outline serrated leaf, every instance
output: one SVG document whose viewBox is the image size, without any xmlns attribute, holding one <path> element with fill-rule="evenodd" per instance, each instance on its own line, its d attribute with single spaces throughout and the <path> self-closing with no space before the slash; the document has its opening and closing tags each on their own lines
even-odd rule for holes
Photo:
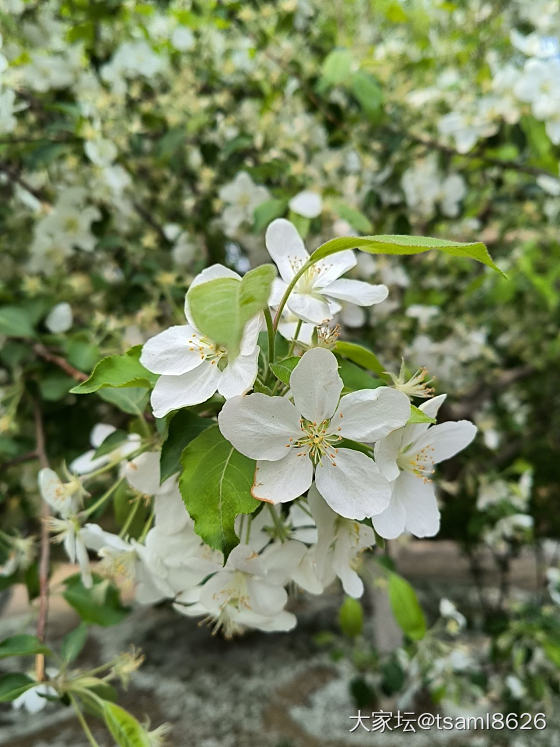
<svg viewBox="0 0 560 747">
<path fill-rule="evenodd" d="M 15 700 L 20 695 L 37 684 L 37 683 L 28 676 L 22 673 L 8 673 L 0 676 L 0 702 L 7 702 Z"/>
<path fill-rule="evenodd" d="M 7 638 L 0 642 L 0 659 L 15 656 L 24 656 L 40 654 L 52 654 L 51 650 L 39 641 L 37 637 L 33 635 L 23 634 L 19 634 Z"/>
<path fill-rule="evenodd" d="M 419 640 L 423 638 L 426 632 L 426 622 L 425 617 L 415 592 L 411 585 L 403 578 L 392 571 L 389 575 L 388 592 L 393 614 L 399 626 L 408 637 L 414 640 Z"/>
<path fill-rule="evenodd" d="M 323 244 L 314 251 L 310 258 L 316 261 L 347 249 L 360 249 L 372 254 L 412 255 L 431 250 L 441 251 L 453 256 L 473 259 L 493 269 L 505 277 L 504 273 L 494 263 L 485 245 L 481 242 L 464 243 L 429 237 L 398 235 L 376 235 L 378 236 L 342 237 L 333 239 Z"/>
<path fill-rule="evenodd" d="M 157 376 L 146 369 L 139 361 L 142 345 L 137 345 L 122 355 L 109 356 L 98 362 L 88 379 L 74 387 L 70 392 L 76 394 L 86 394 L 95 392 L 106 387 L 114 388 L 129 387 L 150 387 L 157 381 Z"/>
<path fill-rule="evenodd" d="M 356 343 L 344 341 L 337 341 L 334 348 L 334 353 L 350 360 L 364 368 L 374 372 L 381 377 L 385 379 L 390 379 L 386 373 L 386 369 L 374 354 L 366 348 Z"/>
<path fill-rule="evenodd" d="M 429 416 L 423 411 L 419 408 L 411 404 L 411 414 L 406 424 L 427 423 L 437 423 L 436 419 Z"/>
<path fill-rule="evenodd" d="M 143 388 L 130 387 L 116 388 L 115 389 L 107 387 L 99 390 L 98 393 L 101 398 L 117 407 L 124 412 L 134 415 L 141 415 L 144 411 L 148 402 L 149 397 L 149 393 L 147 389 Z"/>
<path fill-rule="evenodd" d="M 182 470 L 179 480 L 179 486 L 182 497 L 188 511 L 195 523 L 195 531 L 210 547 L 221 550 L 226 558 L 239 541 L 234 529 L 234 522 L 237 515 L 251 513 L 261 504 L 250 494 L 254 482 L 255 462 L 237 452 L 221 434 L 217 424 L 207 429 L 187 445 L 183 452 L 181 460 Z"/>
<path fill-rule="evenodd" d="M 103 701 L 103 716 L 108 729 L 115 740 L 120 747 L 149 747 L 153 744 L 147 732 L 134 716 L 117 704 L 107 701 Z"/>
<path fill-rule="evenodd" d="M 215 425 L 215 421 L 209 418 L 204 418 L 188 410 L 181 410 L 174 415 L 169 424 L 167 437 L 162 447 L 160 461 L 160 479 L 161 483 L 181 469 L 181 455 L 185 447 L 202 432 L 209 427 Z"/>
<path fill-rule="evenodd" d="M 276 377 L 283 383 L 289 385 L 290 383 L 290 376 L 296 365 L 300 362 L 301 358 L 297 356 L 291 356 L 271 364 L 270 368 Z"/>
<path fill-rule="evenodd" d="M 61 655 L 65 662 L 69 663 L 75 660 L 83 648 L 87 639 L 88 631 L 88 626 L 83 622 L 63 638 L 61 646 Z"/>
<path fill-rule="evenodd" d="M 19 337 L 30 338 L 35 336 L 35 331 L 29 315 L 27 311 L 21 308 L 14 306 L 5 306 L 0 308 L 0 334 L 12 337 Z"/>
<path fill-rule="evenodd" d="M 240 280 L 233 278 L 219 278 L 202 283 L 190 289 L 187 294 L 191 314 L 197 328 L 212 341 L 226 348 L 231 358 L 237 356 L 246 323 L 260 312 L 267 305 L 273 279 L 277 276 L 274 265 L 266 264 L 251 270 Z"/>
</svg>

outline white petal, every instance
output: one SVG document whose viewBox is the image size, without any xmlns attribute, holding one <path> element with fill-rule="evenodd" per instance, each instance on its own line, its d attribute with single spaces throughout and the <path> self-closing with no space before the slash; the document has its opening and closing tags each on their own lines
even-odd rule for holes
<svg viewBox="0 0 560 747">
<path fill-rule="evenodd" d="M 355 328 L 363 326 L 367 320 L 366 313 L 363 308 L 352 303 L 346 302 L 342 304 L 341 315 L 341 322 L 347 327 Z"/>
<path fill-rule="evenodd" d="M 90 437 L 90 442 L 92 446 L 96 449 L 102 444 L 107 437 L 113 433 L 116 429 L 113 425 L 102 423 L 98 423 L 93 427 Z"/>
<path fill-rule="evenodd" d="M 94 459 L 95 450 L 88 450 L 87 452 L 73 460 L 69 465 L 69 469 L 76 474 L 81 475 L 93 471 L 107 463 L 109 460 L 109 454 Z"/>
<path fill-rule="evenodd" d="M 278 267 L 283 280 L 289 283 L 295 273 L 294 268 L 298 269 L 309 259 L 309 255 L 296 228 L 290 221 L 280 218 L 273 221 L 268 227 L 265 236 L 266 247 L 271 257 Z"/>
<path fill-rule="evenodd" d="M 169 493 L 161 494 L 157 494 L 154 502 L 155 524 L 164 532 L 168 534 L 173 534 L 180 531 L 185 527 L 189 520 L 189 516 L 180 495 L 178 488 L 176 488 Z"/>
<path fill-rule="evenodd" d="M 287 302 L 288 309 L 299 318 L 304 321 L 315 325 L 319 325 L 331 319 L 335 313 L 325 298 L 319 295 L 312 295 L 308 293 L 292 292 Z"/>
<path fill-rule="evenodd" d="M 346 272 L 356 266 L 357 262 L 356 256 L 352 250 L 345 250 L 332 255 L 316 263 L 313 267 L 316 274 L 316 279 L 314 285 L 315 289 L 323 288 L 330 285 Z"/>
<path fill-rule="evenodd" d="M 222 372 L 218 384 L 218 392 L 227 399 L 243 394 L 252 389 L 254 383 L 258 372 L 258 359 L 259 351 L 257 347 L 252 354 L 246 355 L 239 355 L 233 362 L 229 363 Z"/>
<path fill-rule="evenodd" d="M 252 494 L 257 499 L 273 503 L 281 503 L 293 500 L 301 495 L 310 487 L 313 477 L 313 466 L 311 461 L 305 453 L 293 448 L 287 450 L 287 456 L 277 461 L 258 461 L 256 468 Z"/>
<path fill-rule="evenodd" d="M 447 422 L 430 427 L 413 445 L 414 453 L 426 448 L 430 451 L 428 455 L 435 464 L 450 458 L 470 444 L 476 435 L 477 429 L 470 421 L 463 420 L 455 422 Z"/>
<path fill-rule="evenodd" d="M 160 376 L 155 385 L 151 397 L 151 401 L 154 417 L 162 418 L 174 409 L 203 403 L 215 393 L 220 376 L 220 372 L 217 365 L 213 365 L 209 362 L 205 361 L 195 369 L 179 376 Z"/>
<path fill-rule="evenodd" d="M 360 451 L 341 448 L 336 455 L 335 465 L 325 456 L 316 468 L 315 481 L 317 488 L 325 500 L 336 513 L 347 518 L 362 519 L 381 512 L 386 508 L 390 500 L 391 490 L 389 482 L 381 475 L 374 461 Z"/>
<path fill-rule="evenodd" d="M 324 348 L 313 348 L 305 353 L 292 372 L 290 378 L 290 385 L 296 408 L 307 420 L 318 423 L 331 417 L 336 409 L 343 386 L 342 380 L 338 374 L 338 362 L 333 353 Z"/>
<path fill-rule="evenodd" d="M 431 418 L 436 418 L 437 415 L 440 408 L 447 396 L 446 394 L 442 394 L 427 400 L 422 403 L 418 408 Z M 402 442 L 406 445 L 417 440 L 421 434 L 427 431 L 431 424 L 429 423 L 417 423 L 406 426 L 406 432 Z"/>
<path fill-rule="evenodd" d="M 179 375 L 195 369 L 204 359 L 204 355 L 199 346 L 197 332 L 189 325 L 175 325 L 149 339 L 143 346 L 140 361 L 143 366 L 154 373 L 169 375 Z"/>
<path fill-rule="evenodd" d="M 322 210 L 322 200 L 320 195 L 310 190 L 304 190 L 296 195 L 290 200 L 289 205 L 290 210 L 304 217 L 312 219 L 318 216 Z"/>
<path fill-rule="evenodd" d="M 131 486 L 140 493 L 151 496 L 157 493 L 160 488 L 160 452 L 145 452 L 126 464 L 124 470 L 124 475 Z"/>
<path fill-rule="evenodd" d="M 293 340 L 295 335 L 298 324 L 297 322 L 288 322 L 281 319 L 278 326 L 279 333 L 287 340 Z M 297 339 L 300 342 L 307 345 L 311 345 L 313 333 L 315 326 L 307 323 L 303 323 L 300 328 Z"/>
<path fill-rule="evenodd" d="M 45 321 L 45 325 L 49 331 L 54 334 L 66 332 L 71 328 L 73 321 L 73 315 L 71 306 L 65 301 L 54 306 L 49 313 Z"/>
<path fill-rule="evenodd" d="M 409 427 L 397 430 L 386 437 L 376 442 L 374 449 L 374 457 L 377 465 L 383 475 L 390 481 L 395 480 L 401 472 L 396 461 L 403 444 L 403 437 Z"/>
<path fill-rule="evenodd" d="M 271 460 L 283 459 L 287 454 L 290 439 L 297 439 L 301 433 L 297 409 L 284 397 L 272 397 L 259 393 L 254 393 L 249 395 L 234 397 L 226 401 L 218 417 L 218 421 L 221 433 L 239 452 L 252 459 Z"/>
<path fill-rule="evenodd" d="M 388 387 L 379 387 L 372 390 L 358 390 L 342 397 L 331 426 L 340 436 L 354 440 L 371 443 L 386 436 L 392 431 L 405 425 L 410 415 L 410 403 L 408 397 L 403 393 Z"/>
<path fill-rule="evenodd" d="M 393 485 L 394 494 L 402 504 L 406 513 L 406 522 L 405 529 L 417 537 L 427 537 L 436 535 L 439 530 L 440 522 L 440 515 L 432 483 L 428 482 L 407 472 L 402 472 Z"/>
<path fill-rule="evenodd" d="M 245 325 L 240 346 L 240 355 L 250 355 L 256 350 L 258 343 L 258 336 L 263 326 L 264 319 L 263 315 L 259 313 L 254 317 Z"/>
<path fill-rule="evenodd" d="M 325 295 L 361 306 L 369 306 L 380 303 L 386 299 L 388 295 L 388 288 L 384 285 L 373 285 L 363 281 L 348 279 L 343 279 L 336 280 L 327 286 L 323 287 L 322 291 Z"/>
<path fill-rule="evenodd" d="M 38 483 L 40 492 L 43 499 L 55 510 L 59 510 L 66 501 L 65 493 L 63 484 L 56 472 L 49 468 L 43 468 L 39 471 L 38 478 Z"/>
<path fill-rule="evenodd" d="M 287 288 L 287 283 L 283 280 L 279 278 L 274 278 L 273 280 L 272 287 L 268 302 L 269 306 L 274 307 L 278 306 Z"/>
<path fill-rule="evenodd" d="M 400 499 L 397 495 L 393 494 L 389 505 L 383 512 L 372 517 L 372 523 L 375 530 L 380 536 L 386 539 L 395 539 L 405 532 L 406 520 L 406 511 Z"/>
<path fill-rule="evenodd" d="M 247 582 L 248 602 L 251 610 L 258 614 L 268 616 L 277 614 L 282 611 L 287 601 L 288 597 L 286 590 L 281 585 L 272 585 L 264 580 L 249 578 Z"/>
</svg>

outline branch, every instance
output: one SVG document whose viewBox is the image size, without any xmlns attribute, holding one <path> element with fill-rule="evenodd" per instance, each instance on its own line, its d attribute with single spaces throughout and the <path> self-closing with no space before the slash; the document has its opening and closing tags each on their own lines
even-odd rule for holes
<svg viewBox="0 0 560 747">
<path fill-rule="evenodd" d="M 87 380 L 88 376 L 74 367 L 62 357 L 53 353 L 41 343 L 37 343 L 33 345 L 33 350 L 37 355 L 45 360 L 54 364 L 60 368 L 67 374 L 77 381 L 83 381 Z"/>
<path fill-rule="evenodd" d="M 13 170 L 6 163 L 0 163 L 0 172 L 6 174 L 10 181 L 17 184 L 30 193 L 37 199 L 42 202 L 48 202 L 44 196 L 41 190 L 37 189 L 28 183 L 18 172 Z"/>
<path fill-rule="evenodd" d="M 39 615 L 37 625 L 37 637 L 43 643 L 45 639 L 48 613 L 49 593 L 49 575 L 50 541 L 48 525 L 48 520 L 50 513 L 48 504 L 42 499 L 41 504 L 41 526 L 39 572 Z M 48 468 L 49 464 L 46 452 L 43 422 L 41 409 L 38 401 L 34 399 L 34 412 L 36 443 L 36 451 L 42 468 Z M 35 660 L 37 681 L 45 681 L 45 663 L 44 654 L 37 654 Z"/>
<path fill-rule="evenodd" d="M 19 464 L 22 463 L 33 460 L 38 458 L 38 454 L 36 450 L 34 450 L 5 461 L 0 464 L 0 471 Z"/>
</svg>

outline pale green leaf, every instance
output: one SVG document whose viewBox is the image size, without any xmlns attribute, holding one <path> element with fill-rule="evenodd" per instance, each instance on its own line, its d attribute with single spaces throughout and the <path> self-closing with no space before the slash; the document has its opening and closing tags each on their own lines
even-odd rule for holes
<svg viewBox="0 0 560 747">
<path fill-rule="evenodd" d="M 5 306 L 0 308 L 0 334 L 12 337 L 35 337 L 35 332 L 30 317 L 27 311 L 21 308 L 14 306 Z"/>
<path fill-rule="evenodd" d="M 98 362 L 89 378 L 71 389 L 71 393 L 78 394 L 86 394 L 95 392 L 102 388 L 141 387 L 149 388 L 155 383 L 157 376 L 146 369 L 139 361 L 142 346 L 138 345 L 132 348 L 122 355 L 109 356 Z"/>
<path fill-rule="evenodd" d="M 425 413 L 419 408 L 411 404 L 411 414 L 406 424 L 429 423 L 437 423 L 436 419 L 429 416 Z"/>
<path fill-rule="evenodd" d="M 426 630 L 426 622 L 425 617 L 415 592 L 411 585 L 403 578 L 396 573 L 390 572 L 388 582 L 388 590 L 390 602 L 393 614 L 399 626 L 408 637 L 414 640 L 419 640 L 424 637 Z"/>
<path fill-rule="evenodd" d="M 117 704 L 107 701 L 103 701 L 103 715 L 106 725 L 119 747 L 149 747 L 153 744 L 147 732 L 134 716 Z"/>
<path fill-rule="evenodd" d="M 337 341 L 334 348 L 334 352 L 339 355 L 350 360 L 359 365 L 374 372 L 382 377 L 387 378 L 386 369 L 374 354 L 366 348 L 356 343 L 344 341 Z"/>
<path fill-rule="evenodd" d="M 259 502 L 252 496 L 251 491 L 254 482 L 255 462 L 237 452 L 221 434 L 217 424 L 205 430 L 185 447 L 181 458 L 182 470 L 179 481 L 179 485 L 182 497 L 188 511 L 195 523 L 195 531 L 209 546 L 222 551 L 226 557 L 239 541 L 234 529 L 234 522 L 237 514 L 250 514 L 259 506 Z"/>
<path fill-rule="evenodd" d="M 0 659 L 15 656 L 24 656 L 40 654 L 50 654 L 51 652 L 49 648 L 42 644 L 36 636 L 25 634 L 18 634 L 5 639 L 0 642 Z"/>
<path fill-rule="evenodd" d="M 290 376 L 296 365 L 300 362 L 301 358 L 297 356 L 290 356 L 292 357 L 285 358 L 275 363 L 271 364 L 270 368 L 276 377 L 283 383 L 289 385 L 290 383 Z"/>
</svg>

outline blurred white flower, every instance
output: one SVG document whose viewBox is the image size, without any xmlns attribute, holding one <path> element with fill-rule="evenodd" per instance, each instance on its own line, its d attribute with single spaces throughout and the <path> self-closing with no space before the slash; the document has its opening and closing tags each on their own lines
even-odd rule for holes
<svg viewBox="0 0 560 747">
<path fill-rule="evenodd" d="M 73 321 L 73 315 L 71 306 L 65 301 L 54 306 L 49 313 L 45 321 L 46 327 L 54 334 L 64 333 L 72 327 Z"/>
</svg>

